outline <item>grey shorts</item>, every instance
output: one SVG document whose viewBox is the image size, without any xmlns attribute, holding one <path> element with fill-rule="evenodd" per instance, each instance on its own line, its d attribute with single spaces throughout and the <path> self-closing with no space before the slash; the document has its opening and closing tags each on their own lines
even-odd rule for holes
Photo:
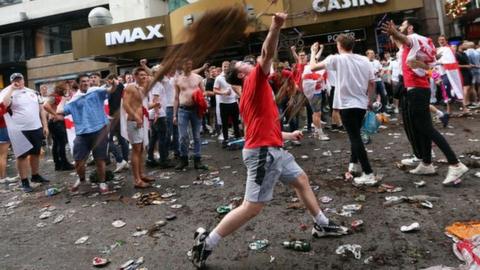
<svg viewBox="0 0 480 270">
<path fill-rule="evenodd" d="M 243 160 L 247 170 L 247 180 L 246 185 L 245 200 L 251 202 L 267 202 L 272 200 L 274 187 L 278 179 L 284 184 L 288 184 L 296 181 L 299 176 L 304 173 L 291 154 L 287 151 L 281 148 L 273 147 L 260 147 L 262 148 L 247 149 L 243 149 Z"/>
<path fill-rule="evenodd" d="M 311 107 L 313 112 L 321 112 L 322 100 L 322 95 L 321 93 L 317 93 L 316 95 L 315 93 L 311 99 L 309 99 L 309 103 Z"/>
<path fill-rule="evenodd" d="M 144 131 L 145 133 L 143 126 L 140 128 L 137 127 L 137 123 L 134 121 L 127 121 L 127 131 L 128 137 L 130 144 L 138 144 L 143 143 L 144 135 Z"/>
</svg>

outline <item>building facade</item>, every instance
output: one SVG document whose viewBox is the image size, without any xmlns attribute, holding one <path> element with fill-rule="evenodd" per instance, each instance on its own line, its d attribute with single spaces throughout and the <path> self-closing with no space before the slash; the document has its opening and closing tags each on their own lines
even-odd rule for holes
<svg viewBox="0 0 480 270">
<path fill-rule="evenodd" d="M 422 33 L 434 38 L 440 34 L 455 35 L 459 31 L 458 20 L 451 20 L 445 17 L 445 10 L 443 0 L 283 0 L 268 8 L 268 1 L 254 0 L 184 0 L 176 1 L 154 0 L 93 0 L 71 1 L 41 0 L 0 0 L 0 83 L 0 87 L 8 83 L 9 74 L 16 72 L 26 73 L 30 87 L 37 87 L 41 84 L 72 78 L 81 73 L 89 71 L 99 71 L 105 75 L 110 72 L 120 73 L 137 65 L 140 59 L 147 58 L 154 62 L 159 62 L 169 47 L 182 42 L 180 33 L 210 8 L 233 5 L 244 5 L 250 19 L 249 38 L 236 42 L 211 56 L 209 62 L 218 63 L 226 59 L 237 59 L 248 54 L 258 54 L 270 22 L 269 16 L 256 16 L 268 9 L 268 12 L 288 11 L 290 17 L 281 35 L 279 47 L 279 58 L 292 61 L 289 48 L 293 46 L 307 50 L 309 45 L 317 41 L 326 45 L 326 53 L 335 52 L 334 39 L 340 33 L 347 33 L 356 37 L 357 43 L 355 51 L 362 54 L 368 49 L 373 49 L 379 53 L 395 50 L 394 46 L 378 29 L 379 24 L 383 21 L 392 19 L 399 23 L 404 16 L 416 17 L 423 22 Z M 114 22 L 110 25 L 91 27 L 88 23 L 88 13 L 95 7 L 106 7 L 110 12 Z"/>
</svg>

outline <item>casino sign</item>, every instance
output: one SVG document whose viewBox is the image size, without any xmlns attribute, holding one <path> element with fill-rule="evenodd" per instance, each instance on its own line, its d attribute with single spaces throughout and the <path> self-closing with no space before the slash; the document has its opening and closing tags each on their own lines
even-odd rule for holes
<svg viewBox="0 0 480 270">
<path fill-rule="evenodd" d="M 378 4 L 384 4 L 389 0 L 313 0 L 312 5 L 314 11 L 321 13 L 337 11 L 350 9 L 358 7 L 371 6 Z"/>
</svg>

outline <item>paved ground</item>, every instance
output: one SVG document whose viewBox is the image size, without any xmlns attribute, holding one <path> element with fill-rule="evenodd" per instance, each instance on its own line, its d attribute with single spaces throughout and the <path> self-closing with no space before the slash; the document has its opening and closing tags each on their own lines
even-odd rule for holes
<svg viewBox="0 0 480 270">
<path fill-rule="evenodd" d="M 341 238 L 310 239 L 311 219 L 304 209 L 287 209 L 296 194 L 286 187 L 277 185 L 273 200 L 261 215 L 222 242 L 208 261 L 209 269 L 415 269 L 442 264 L 457 267 L 460 263 L 453 255 L 451 246 L 452 242 L 443 232 L 445 226 L 455 221 L 479 219 L 480 200 L 478 195 L 480 180 L 473 175 L 479 169 L 472 169 L 458 188 L 446 188 L 441 185 L 447 165 L 437 162 L 439 175 L 429 177 L 412 176 L 394 166 L 409 149 L 404 132 L 396 121 L 373 137 L 369 155 L 376 172 L 384 176 L 382 182 L 402 187 L 404 191 L 394 194 L 378 193 L 376 188 L 359 189 L 339 178 L 347 168 L 349 146 L 346 134 L 331 134 L 332 142 L 316 142 L 307 137 L 302 146 L 291 149 L 300 164 L 308 174 L 319 198 L 325 195 L 334 199 L 321 207 L 340 210 L 344 204 L 361 203 L 364 209 L 350 217 L 327 213 L 331 218 L 348 225 L 355 219 L 361 219 L 365 222 L 363 230 Z M 53 181 L 51 185 L 64 188 L 60 194 L 49 198 L 44 195 L 44 187 L 38 187 L 32 195 L 25 195 L 18 191 L 5 191 L 0 194 L 0 206 L 19 204 L 14 207 L 0 207 L 0 269 L 92 269 L 92 257 L 101 256 L 112 261 L 105 269 L 117 269 L 126 261 L 144 256 L 143 267 L 150 269 L 190 269 L 191 265 L 185 255 L 192 242 L 193 233 L 197 226 L 213 227 L 220 219 L 215 210 L 217 206 L 229 203 L 231 198 L 244 195 L 245 174 L 240 151 L 228 152 L 221 150 L 219 144 L 212 141 L 205 149 L 205 163 L 209 164 L 224 182 L 224 186 L 193 185 L 198 173 L 192 169 L 166 177 L 169 171 L 149 170 L 161 187 L 149 189 L 162 194 L 174 188 L 176 202 L 184 207 L 172 210 L 171 203 L 138 207 L 132 197 L 137 191 L 133 189 L 129 172 L 117 175 L 117 180 L 122 187 L 117 193 L 105 196 L 95 196 L 96 189 L 87 189 L 85 194 L 70 197 L 64 187 L 76 178 L 68 172 L 61 173 L 53 172 L 53 164 L 49 159 L 42 162 L 42 172 Z M 480 115 L 476 114 L 471 118 L 458 118 L 451 121 L 452 128 L 438 128 L 444 133 L 456 152 L 465 162 L 479 167 L 477 162 L 469 158 L 468 152 L 480 151 L 480 123 Z M 425 209 L 412 204 L 401 204 L 384 208 L 385 196 L 422 194 L 439 197 L 432 209 Z M 294 238 L 311 241 L 313 251 L 305 253 L 283 249 L 280 242 Z M 133 232 L 151 228 L 156 221 L 164 220 L 168 213 L 176 213 L 177 219 L 169 222 L 153 236 L 132 237 Z M 361 260 L 335 254 L 335 250 L 342 244 L 358 244 L 362 246 Z M 248 250 L 248 243 L 255 239 L 268 239 L 271 245 L 261 252 Z M 401 233 L 399 227 L 417 221 L 422 225 L 420 231 L 409 234 Z M 42 208 L 54 206 L 51 217 L 41 220 Z M 114 228 L 111 223 L 119 218 L 127 224 L 121 228 Z M 86 243 L 75 245 L 75 241 L 83 236 L 90 236 Z M 416 188 L 413 183 L 422 180 L 427 182 L 426 187 Z M 57 224 L 52 223 L 58 215 L 65 215 L 63 221 Z M 437 161 L 444 158 L 438 149 L 434 148 Z M 358 195 L 365 195 L 365 202 L 355 202 Z M 324 151 L 332 151 L 332 156 L 323 156 Z M 301 223 L 307 225 L 306 231 L 302 231 Z M 371 261 L 365 265 L 364 260 L 371 256 Z M 12 163 L 8 173 L 14 174 Z M 302 159 L 301 155 L 308 155 L 308 159 Z M 182 190 L 181 185 L 190 185 Z M 45 227 L 36 227 L 42 222 Z"/>
</svg>

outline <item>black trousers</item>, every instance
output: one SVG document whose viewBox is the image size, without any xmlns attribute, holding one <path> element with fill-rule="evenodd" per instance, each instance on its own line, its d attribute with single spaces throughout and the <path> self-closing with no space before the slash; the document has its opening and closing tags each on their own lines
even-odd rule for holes
<svg viewBox="0 0 480 270">
<path fill-rule="evenodd" d="M 446 140 L 433 126 L 429 107 L 430 103 L 430 89 L 426 88 L 414 88 L 407 91 L 402 103 L 402 115 L 405 129 L 408 138 L 412 146 L 414 154 L 426 164 L 430 164 L 432 162 L 431 157 L 431 145 L 433 141 L 445 155 L 449 164 L 457 164 L 458 160 L 455 154 Z"/>
<path fill-rule="evenodd" d="M 224 138 L 224 142 L 228 140 L 228 134 L 229 120 L 231 117 L 232 121 L 234 130 L 234 136 L 237 138 L 241 137 L 239 126 L 240 122 L 239 121 L 239 107 L 237 102 L 228 104 L 224 103 L 220 103 L 220 112 L 222 127 L 222 133 Z"/>
<path fill-rule="evenodd" d="M 51 134 L 53 143 L 52 146 L 52 154 L 54 162 L 56 166 L 62 166 L 69 163 L 66 156 L 66 152 L 65 148 L 68 141 L 64 121 L 48 121 L 48 127 Z"/>
<path fill-rule="evenodd" d="M 365 174 L 369 174 L 373 172 L 368 159 L 367 153 L 363 144 L 361 137 L 361 130 L 364 117 L 366 113 L 366 110 L 357 108 L 353 108 L 349 109 L 344 109 L 340 110 L 341 119 L 344 126 L 348 134 L 351 145 L 351 156 L 350 163 L 356 163 L 360 162 L 362 169 Z"/>
</svg>

